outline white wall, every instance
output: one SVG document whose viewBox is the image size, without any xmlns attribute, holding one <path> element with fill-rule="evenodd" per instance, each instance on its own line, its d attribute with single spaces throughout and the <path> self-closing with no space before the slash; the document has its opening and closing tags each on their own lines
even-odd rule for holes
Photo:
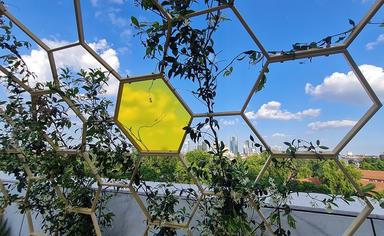
<svg viewBox="0 0 384 236">
<path fill-rule="evenodd" d="M 115 215 L 112 227 L 104 230 L 104 235 L 117 236 L 135 236 L 142 235 L 145 229 L 146 224 L 144 215 L 136 202 L 130 193 L 123 190 L 117 193 L 113 191 L 107 191 L 115 196 L 110 201 L 108 206 L 109 210 L 113 211 Z M 353 217 L 340 216 L 297 211 L 292 214 L 297 221 L 297 229 L 292 230 L 292 235 L 296 236 L 340 236 L 352 221 Z M 26 218 L 19 214 L 16 206 L 11 206 L 6 209 L 6 217 L 11 228 L 12 236 L 24 235 L 28 235 L 28 227 Z M 300 210 L 315 211 L 321 211 L 327 213 L 324 209 L 311 207 L 308 199 L 304 194 L 294 195 L 292 197 L 292 207 Z M 384 235 L 384 210 L 376 205 L 372 216 L 380 219 L 371 220 L 376 230 L 376 236 Z M 331 213 L 340 213 L 350 215 L 355 215 L 362 207 L 358 200 L 350 205 L 339 202 L 340 206 L 339 210 L 335 210 Z M 370 219 L 366 220 L 356 235 L 365 236 L 374 236 Z M 39 216 L 34 221 L 36 229 L 39 229 Z M 194 219 L 194 225 L 199 216 L 197 215 Z M 263 209 L 266 214 L 270 209 Z M 144 196 L 141 196 L 144 203 L 145 201 Z M 182 199 L 180 204 L 185 204 Z M 199 235 L 196 231 L 193 235 Z"/>
</svg>

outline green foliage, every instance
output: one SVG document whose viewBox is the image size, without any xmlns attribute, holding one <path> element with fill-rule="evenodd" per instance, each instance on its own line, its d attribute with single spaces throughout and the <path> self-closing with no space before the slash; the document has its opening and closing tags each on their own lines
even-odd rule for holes
<svg viewBox="0 0 384 236">
<path fill-rule="evenodd" d="M 360 163 L 360 167 L 361 169 L 370 170 L 377 170 L 384 171 L 384 160 L 380 159 L 372 158 L 364 158 Z"/>
<path fill-rule="evenodd" d="M 142 180 L 146 181 L 169 182 L 176 182 L 178 173 L 175 170 L 179 164 L 178 157 L 165 157 L 151 156 L 143 158 L 140 167 L 140 175 Z"/>
<path fill-rule="evenodd" d="M 293 160 L 292 162 L 297 170 L 293 191 L 302 192 L 348 195 L 354 195 L 355 191 L 346 179 L 341 171 L 333 161 L 317 160 Z M 162 157 L 152 156 L 143 158 L 140 170 L 141 179 L 146 181 L 163 182 L 189 183 L 193 183 L 187 171 L 180 162 L 177 157 Z M 201 183 L 208 184 L 212 181 L 212 176 L 211 172 L 214 168 L 213 163 L 213 156 L 206 152 L 199 150 L 195 150 L 185 154 L 185 158 L 189 164 L 189 170 L 196 175 Z M 239 168 L 239 175 L 244 176 L 240 178 L 252 180 L 256 179 L 268 156 L 267 152 L 259 155 L 254 154 L 243 160 L 239 158 L 232 162 Z M 267 187 L 271 178 L 278 185 L 283 185 L 291 170 L 275 160 L 276 163 L 269 168 L 264 176 L 260 181 L 260 184 Z M 357 181 L 361 178 L 360 172 L 352 166 L 345 166 L 353 178 Z M 320 187 L 311 182 L 300 182 L 300 179 L 316 177 L 321 181 Z"/>
<path fill-rule="evenodd" d="M 332 161 L 327 161 L 322 164 L 317 170 L 317 175 L 322 183 L 326 186 L 331 194 L 338 194 L 346 196 L 352 195 L 356 192 L 353 187 L 345 177 L 336 164 Z M 357 180 L 361 178 L 361 175 L 359 171 L 350 166 L 346 166 L 347 170 L 354 179 Z"/>
<path fill-rule="evenodd" d="M 226 208 L 229 203 L 235 203 L 234 201 L 228 202 L 223 198 L 215 196 L 207 197 L 202 201 L 200 209 L 204 214 L 202 219 L 198 219 L 198 224 L 197 228 L 199 233 L 200 231 L 202 235 L 212 235 L 212 231 L 218 235 L 247 235 L 254 229 L 252 229 L 255 225 L 251 222 L 247 220 L 247 214 L 241 210 L 234 215 L 234 212 L 231 212 L 233 208 Z M 241 208 L 241 204 L 237 204 L 233 207 Z M 244 201 L 243 198 L 240 202 Z"/>
<path fill-rule="evenodd" d="M 0 217 L 0 236 L 8 236 L 12 235 L 10 233 L 10 229 L 7 224 L 7 220 L 6 220 L 2 217 Z"/>
<path fill-rule="evenodd" d="M 210 182 L 212 178 L 211 172 L 213 165 L 213 156 L 210 154 L 206 152 L 199 150 L 194 150 L 196 151 L 192 151 L 185 154 L 186 160 L 188 161 L 189 165 L 189 171 L 190 171 L 204 184 L 206 184 Z"/>
<path fill-rule="evenodd" d="M 142 158 L 137 173 L 133 177 L 135 181 L 134 186 L 136 190 L 142 192 L 146 195 L 147 209 L 151 217 L 150 221 L 159 221 L 183 223 L 189 219 L 192 208 L 197 200 L 197 192 L 191 188 L 184 188 L 180 189 L 175 184 L 175 182 L 190 182 L 191 179 L 178 157 L 173 156 L 169 157 L 165 156 L 148 156 Z M 176 230 L 166 227 L 156 227 L 152 230 L 155 235 L 172 235 L 176 233 Z M 186 206 L 179 206 L 180 200 L 186 201 Z M 158 183 L 149 182 L 147 181 L 155 181 Z"/>
<path fill-rule="evenodd" d="M 108 82 L 108 73 L 97 69 L 81 70 L 75 73 L 64 67 L 59 75 L 59 81 L 42 83 L 34 80 L 34 75 L 30 73 L 18 50 L 30 44 L 18 41 L 12 34 L 12 23 L 1 18 L 1 26 L 0 47 L 9 53 L 2 55 L 3 65 L 11 74 L 21 77 L 20 81 L 14 80 L 11 76 L 1 75 L 1 85 L 8 90 L 8 97 L 7 101 L 1 101 L 0 118 L 3 127 L 0 132 L 0 170 L 15 176 L 17 180 L 16 184 L 7 186 L 8 189 L 16 189 L 17 193 L 11 195 L 11 203 L 22 197 L 29 186 L 29 199 L 19 204 L 21 214 L 27 210 L 32 210 L 40 214 L 43 219 L 43 230 L 48 234 L 89 235 L 95 234 L 91 218 L 87 215 L 70 213 L 67 206 L 91 208 L 95 193 L 94 186 L 97 182 L 90 166 L 85 163 L 83 157 L 80 153 L 86 150 L 90 153 L 91 162 L 98 168 L 99 174 L 106 177 L 126 176 L 133 171 L 134 155 L 130 153 L 131 148 L 125 137 L 113 123 L 108 112 L 112 103 L 107 98 L 102 96 L 105 92 L 103 88 Z M 110 197 L 103 195 L 97 204 L 99 210 L 98 215 L 99 224 L 104 227 L 110 226 L 113 214 L 105 208 L 105 203 Z M 81 117 L 86 125 L 77 124 L 71 115 L 72 112 Z M 59 149 L 73 150 L 72 154 L 63 154 Z M 85 140 L 78 139 L 83 130 Z M 37 180 L 31 181 L 28 177 L 38 177 Z M 57 193 L 59 188 L 64 195 Z"/>
<path fill-rule="evenodd" d="M 262 60 L 259 52 L 241 53 L 236 56 L 226 65 L 220 68 L 216 58 L 217 54 L 214 47 L 213 35 L 221 23 L 227 19 L 219 11 L 208 14 L 203 28 L 192 27 L 188 20 L 182 20 L 182 16 L 193 12 L 192 7 L 193 1 L 162 1 L 161 5 L 176 19 L 172 24 L 171 34 L 167 41 L 168 24 L 164 18 L 161 22 L 138 22 L 132 17 L 132 23 L 138 30 L 143 39 L 142 43 L 146 48 L 146 58 L 155 59 L 158 55 L 163 59 L 159 63 L 159 68 L 164 69 L 169 78 L 176 77 L 193 81 L 199 85 L 198 89 L 192 92 L 197 97 L 206 105 L 208 113 L 212 113 L 214 108 L 218 78 L 223 75 L 229 77 L 233 70 L 232 64 L 236 61 L 240 61 L 247 57 Z M 187 133 L 194 142 L 202 138 L 202 127 L 209 126 L 211 140 L 203 140 L 212 149 L 209 160 L 200 159 L 192 160 L 189 170 L 210 189 L 216 193 L 221 193 L 225 196 L 219 208 L 215 208 L 214 216 L 221 214 L 222 218 L 216 221 L 218 227 L 207 227 L 213 235 L 218 231 L 227 235 L 228 230 L 233 231 L 235 225 L 227 222 L 240 222 L 249 223 L 244 213 L 246 201 L 232 197 L 232 191 L 237 191 L 242 194 L 250 187 L 251 181 L 246 178 L 247 168 L 242 161 L 230 160 L 225 156 L 225 146 L 223 142 L 219 142 L 216 131 L 219 127 L 218 122 L 214 117 L 209 117 L 194 127 L 184 127 Z M 136 1 L 142 8 L 151 10 L 161 14 L 159 9 L 148 1 Z M 226 2 L 222 1 L 208 1 L 204 2 L 207 7 L 217 6 Z M 169 53 L 163 56 L 165 40 L 168 42 Z M 211 214 L 210 211 L 203 214 Z"/>
</svg>

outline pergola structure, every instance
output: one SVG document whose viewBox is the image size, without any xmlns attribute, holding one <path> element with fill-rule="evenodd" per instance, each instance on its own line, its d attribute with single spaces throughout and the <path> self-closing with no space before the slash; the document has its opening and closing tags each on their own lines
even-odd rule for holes
<svg viewBox="0 0 384 236">
<path fill-rule="evenodd" d="M 213 12 L 227 10 L 232 11 L 237 19 L 248 33 L 250 38 L 260 50 L 266 60 L 261 71 L 242 108 L 237 111 L 228 111 L 209 113 L 194 113 L 168 81 L 164 74 L 164 67 L 157 73 L 135 77 L 124 78 L 116 71 L 91 48 L 85 40 L 80 0 L 74 0 L 74 5 L 77 27 L 78 41 L 61 47 L 51 48 L 10 13 L 4 6 L 0 4 L 0 13 L 6 17 L 16 25 L 38 45 L 47 52 L 53 81 L 56 85 L 60 85 L 55 59 L 54 52 L 60 51 L 74 47 L 81 46 L 120 82 L 115 114 L 112 118 L 129 139 L 139 152 L 139 159 L 136 163 L 132 178 L 129 183 L 106 182 L 99 174 L 93 162 L 92 154 L 86 150 L 86 139 L 87 119 L 76 106 L 76 102 L 59 93 L 48 90 L 36 90 L 28 86 L 0 65 L 0 71 L 8 76 L 30 94 L 32 103 L 40 96 L 55 93 L 60 96 L 82 122 L 82 148 L 73 150 L 63 149 L 56 146 L 50 137 L 46 136 L 47 141 L 55 151 L 67 155 L 80 154 L 84 161 L 89 166 L 98 185 L 91 208 L 83 208 L 71 205 L 65 200 L 65 196 L 58 187 L 56 192 L 67 203 L 66 207 L 69 212 L 91 216 L 97 236 L 102 234 L 95 214 L 102 186 L 124 188 L 131 192 L 147 219 L 148 225 L 143 235 L 147 235 L 150 229 L 155 226 L 161 226 L 184 230 L 187 235 L 192 235 L 190 225 L 200 203 L 204 197 L 215 195 L 201 185 L 196 177 L 189 170 L 188 172 L 199 190 L 199 195 L 188 220 L 182 223 L 153 220 L 149 212 L 140 198 L 134 185 L 133 177 L 137 174 L 141 159 L 149 155 L 177 156 L 184 167 L 188 170 L 188 164 L 180 152 L 186 135 L 182 127 L 189 126 L 194 118 L 237 116 L 242 118 L 270 154 L 267 160 L 255 181 L 259 181 L 265 173 L 273 158 L 285 158 L 287 153 L 274 151 L 264 139 L 245 114 L 246 109 L 252 97 L 257 90 L 270 64 L 299 59 L 341 54 L 349 64 L 372 103 L 370 108 L 336 146 L 333 150 L 321 153 L 322 158 L 334 161 L 365 203 L 365 207 L 344 232 L 344 236 L 353 235 L 372 211 L 374 207 L 338 159 L 339 154 L 343 149 L 382 106 L 381 102 L 360 70 L 347 49 L 376 13 L 384 5 L 384 0 L 377 0 L 369 11 L 356 26 L 348 37 L 339 45 L 300 51 L 289 54 L 272 54 L 268 52 L 237 9 L 234 1 L 204 10 L 191 13 L 184 16 L 175 18 L 156 0 L 152 0 L 161 13 L 163 19 L 167 21 L 168 26 L 167 37 L 164 47 L 164 57 L 167 56 L 172 29 L 172 22 L 187 19 Z M 29 166 L 22 166 L 28 177 L 28 189 L 37 181 L 49 181 L 35 176 Z M 272 226 L 264 216 L 254 202 L 250 201 L 260 218 L 265 224 L 268 231 L 273 234 Z M 294 156 L 298 159 L 317 159 L 319 155 L 311 152 L 299 152 Z M 1 214 L 7 205 L 8 192 L 0 180 L 0 188 L 5 200 L 1 209 Z M 21 159 L 25 158 L 23 154 L 23 147 L 10 147 L 9 153 L 15 153 Z M 33 225 L 31 212 L 28 212 L 29 235 L 36 235 Z M 13 121 L 0 110 L 0 116 L 11 125 Z M 172 126 L 176 128 L 165 135 L 163 131 Z M 152 117 L 155 109 L 160 116 Z M 28 202 L 28 191 L 23 200 Z M 134 96 L 138 96 L 143 101 L 139 102 Z M 163 137 L 173 136 L 171 141 Z M 141 128 L 147 125 L 145 129 Z"/>
</svg>

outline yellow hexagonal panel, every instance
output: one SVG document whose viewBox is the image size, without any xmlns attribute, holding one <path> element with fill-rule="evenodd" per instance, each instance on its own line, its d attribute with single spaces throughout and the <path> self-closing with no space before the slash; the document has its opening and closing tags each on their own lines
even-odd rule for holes
<svg viewBox="0 0 384 236">
<path fill-rule="evenodd" d="M 134 82 L 124 82 L 120 84 L 119 94 L 115 117 L 118 124 L 136 147 L 139 151 L 144 152 L 169 153 L 170 152 L 178 153 L 185 134 L 183 127 L 188 126 L 191 120 L 191 115 L 185 106 L 163 78 L 161 74 L 155 77 L 141 78 L 137 80 L 131 79 Z"/>
</svg>

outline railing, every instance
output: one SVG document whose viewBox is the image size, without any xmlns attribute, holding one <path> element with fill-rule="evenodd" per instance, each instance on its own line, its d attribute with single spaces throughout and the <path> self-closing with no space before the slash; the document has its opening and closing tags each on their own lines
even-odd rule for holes
<svg viewBox="0 0 384 236">
<path fill-rule="evenodd" d="M 358 215 L 360 211 L 358 202 L 350 205 L 343 205 L 342 201 L 338 202 L 341 208 L 336 208 L 331 211 L 318 207 L 310 207 L 308 202 L 303 201 L 305 197 L 306 193 L 301 195 L 293 194 L 291 207 L 293 215 L 297 222 L 297 229 L 290 229 L 293 235 L 314 235 L 312 236 L 323 235 L 335 236 L 341 235 L 351 222 Z M 103 189 L 103 193 L 108 193 L 115 194 L 108 204 L 108 208 L 116 214 L 111 228 L 107 229 L 102 233 L 105 235 L 112 235 L 116 236 L 123 235 L 142 235 L 147 225 L 145 217 L 130 191 L 123 189 L 118 191 L 112 187 L 107 187 Z M 380 206 L 375 206 L 374 212 L 368 216 L 355 235 L 366 236 L 381 236 L 384 231 L 384 209 L 380 209 Z M 17 206 L 11 206 L 6 209 L 5 215 L 11 228 L 12 235 L 28 235 L 28 230 L 27 217 L 20 214 L 17 210 Z M 0 174 L 5 184 L 11 184 L 17 182 L 13 177 Z M 40 218 L 34 214 L 35 231 L 39 232 L 41 227 Z M 264 207 L 261 211 L 267 216 L 270 211 L 276 209 L 275 207 Z M 145 193 L 139 191 L 138 195 L 144 202 L 146 197 Z M 200 215 L 196 214 L 192 221 L 191 227 L 193 227 Z M 147 182 L 148 185 L 153 186 L 160 184 L 156 182 Z M 181 188 L 186 187 L 184 184 L 174 184 Z M 180 197 L 181 205 L 186 200 L 182 197 Z M 282 224 L 286 226 L 286 222 L 282 216 Z M 317 194 L 313 194 L 313 196 L 322 196 Z M 196 231 L 193 235 L 199 235 Z M 188 185 L 188 187 L 195 187 L 192 185 Z M 253 211 L 249 208 L 249 212 Z"/>
</svg>

